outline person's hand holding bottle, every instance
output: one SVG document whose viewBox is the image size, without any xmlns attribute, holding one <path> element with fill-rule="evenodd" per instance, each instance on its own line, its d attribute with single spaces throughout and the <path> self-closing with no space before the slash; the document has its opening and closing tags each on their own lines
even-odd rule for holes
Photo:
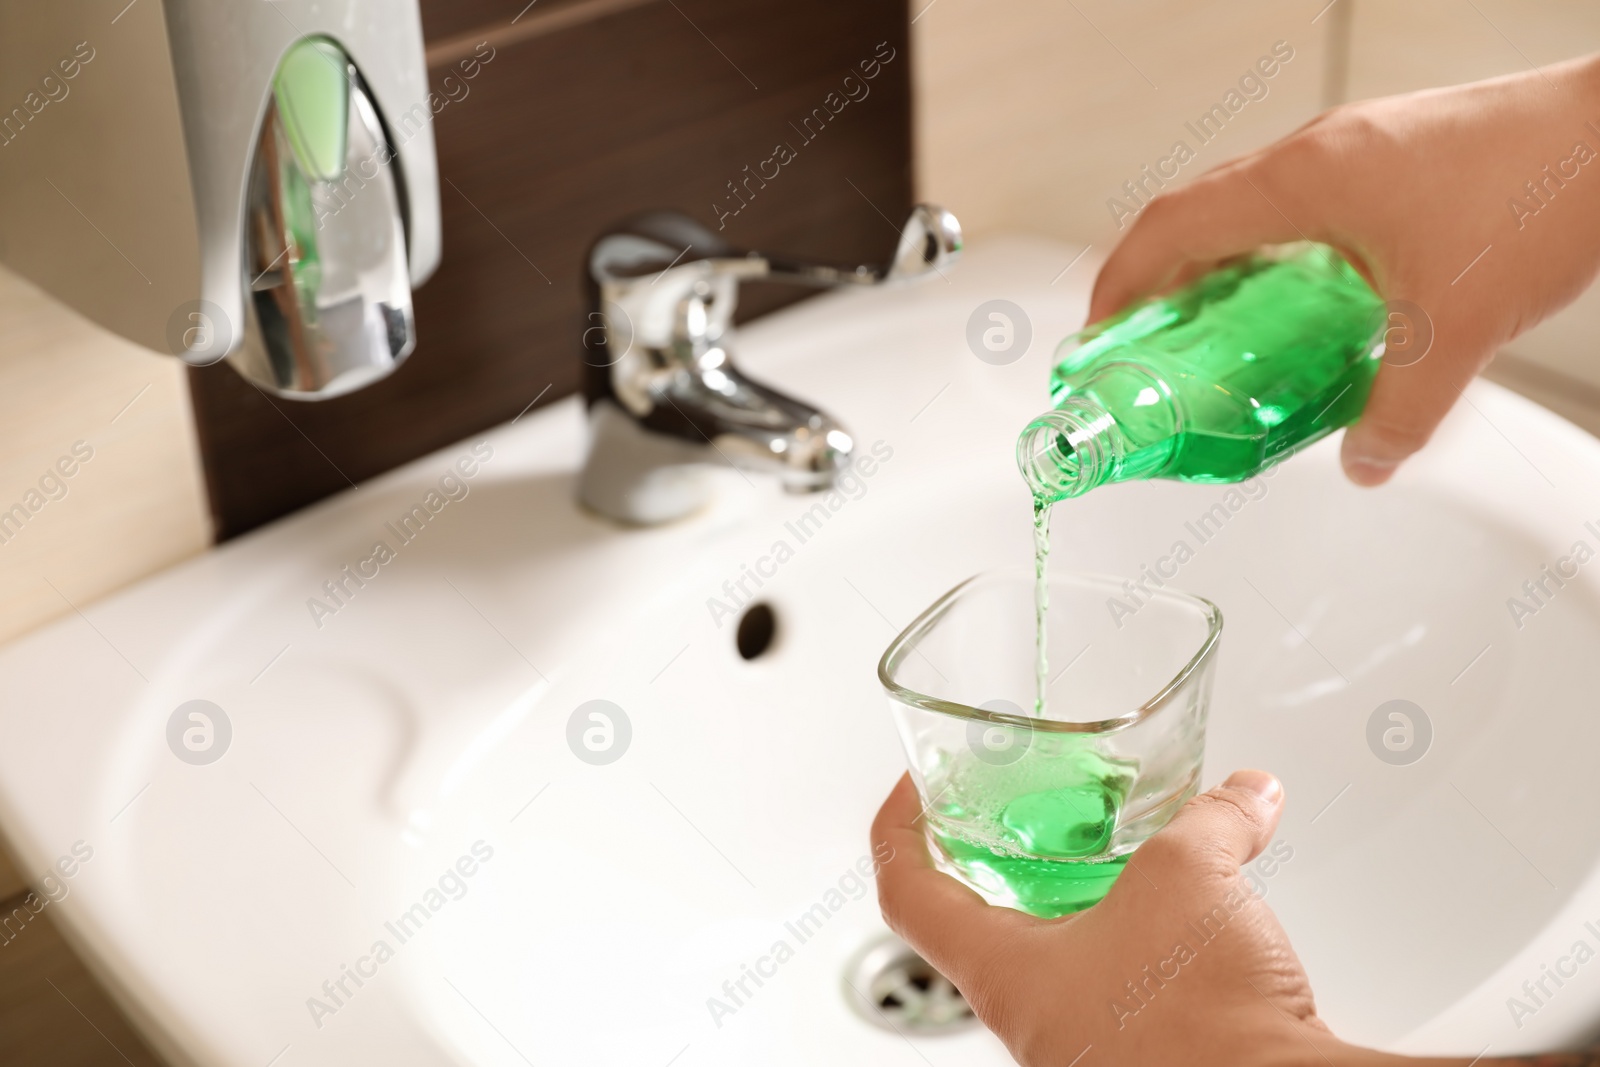
<svg viewBox="0 0 1600 1067">
<path fill-rule="evenodd" d="M 1260 245 L 1308 239 L 1338 247 L 1385 299 L 1413 302 L 1430 317 L 1434 333 L 1430 352 L 1415 365 L 1382 367 L 1362 418 L 1344 437 L 1343 462 L 1350 478 L 1361 485 L 1379 485 L 1427 440 L 1466 386 L 1502 345 L 1575 299 L 1600 272 L 1600 59 L 1586 58 L 1506 78 L 1335 107 L 1287 138 L 1158 196 L 1145 207 L 1099 272 L 1089 316 L 1096 322 L 1140 296 L 1163 290 Z"/>
</svg>

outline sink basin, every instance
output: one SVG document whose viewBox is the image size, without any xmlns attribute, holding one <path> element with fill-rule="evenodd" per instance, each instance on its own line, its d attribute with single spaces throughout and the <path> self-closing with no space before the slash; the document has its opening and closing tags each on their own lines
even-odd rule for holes
<svg viewBox="0 0 1600 1067">
<path fill-rule="evenodd" d="M 710 510 L 664 529 L 622 530 L 576 510 L 571 494 L 583 447 L 580 409 L 569 400 L 446 450 L 156 577 L 0 650 L 0 824 L 31 873 L 88 849 L 50 911 L 161 1051 L 180 1063 L 241 1067 L 350 1064 L 1007 1064 L 1004 1048 L 981 1029 L 926 1037 L 874 1027 L 853 1009 L 844 979 L 852 957 L 884 934 L 868 879 L 867 823 L 903 765 L 873 668 L 892 636 L 935 597 L 971 573 L 1028 559 L 1030 506 L 1009 458 L 1014 433 L 1042 407 L 1050 346 L 1081 321 L 1092 267 L 1063 244 L 1018 239 L 976 247 L 947 283 L 822 297 L 745 330 L 748 368 L 839 415 L 876 462 L 845 494 L 802 498 L 724 470 Z M 1309 969 L 1323 1014 L 1342 1037 L 1403 1051 L 1499 1055 L 1576 1040 L 1600 1017 L 1600 964 L 1582 966 L 1534 1003 L 1523 989 L 1583 941 L 1600 947 L 1600 822 L 1590 786 L 1600 724 L 1588 705 L 1600 617 L 1594 566 L 1532 602 L 1522 587 L 1582 541 L 1600 547 L 1600 443 L 1522 398 L 1479 382 L 1424 455 L 1378 492 L 1346 485 L 1328 441 L 1243 489 L 1154 483 L 1111 487 L 1057 509 L 1055 564 L 1137 579 L 1145 565 L 1172 574 L 1175 542 L 1190 546 L 1171 583 L 1218 602 L 1226 618 L 1206 761 L 1207 786 L 1243 764 L 1276 770 L 1291 798 L 1278 837 L 1290 857 L 1262 886 Z M 1003 296 L 1031 316 L 1034 348 L 1008 367 L 979 361 L 963 340 L 972 309 Z M 769 647 L 748 661 L 737 648 L 738 618 L 755 601 L 770 605 L 778 627 Z M 1407 711 L 1413 749 L 1382 744 L 1394 706 Z M 211 733 L 174 710 L 205 700 Z"/>
</svg>

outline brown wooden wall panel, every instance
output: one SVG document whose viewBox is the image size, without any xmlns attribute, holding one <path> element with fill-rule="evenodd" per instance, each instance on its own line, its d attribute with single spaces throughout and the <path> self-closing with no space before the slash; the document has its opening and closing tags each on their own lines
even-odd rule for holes
<svg viewBox="0 0 1600 1067">
<path fill-rule="evenodd" d="M 637 210 L 682 209 L 716 230 L 715 201 L 734 206 L 726 187 L 786 143 L 796 154 L 723 229 L 731 243 L 844 262 L 887 259 L 911 200 L 910 60 L 904 0 L 819 0 L 801 4 L 756 0 L 542 0 L 510 23 L 526 5 L 498 0 L 422 0 L 431 56 L 460 54 L 460 43 L 481 36 L 496 52 L 435 120 L 441 182 L 443 261 L 436 275 L 416 293 L 418 349 L 396 373 L 359 393 L 315 404 L 266 397 L 223 365 L 191 371 L 192 392 L 218 538 L 230 537 L 515 415 L 542 393 L 541 405 L 573 392 L 580 381 L 584 253 L 605 226 Z M 844 107 L 807 143 L 797 127 L 841 86 L 862 60 L 892 53 L 863 98 Z M 744 303 L 746 316 L 797 296 L 751 289 Z M 436 86 L 454 68 L 442 63 L 429 71 Z"/>
</svg>

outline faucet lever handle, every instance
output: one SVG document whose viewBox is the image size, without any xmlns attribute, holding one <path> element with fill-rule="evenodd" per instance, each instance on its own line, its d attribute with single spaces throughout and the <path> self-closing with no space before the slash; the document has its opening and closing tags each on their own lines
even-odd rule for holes
<svg viewBox="0 0 1600 1067">
<path fill-rule="evenodd" d="M 933 204 L 917 204 L 900 232 L 901 236 L 892 260 L 881 266 L 860 266 L 850 269 L 800 261 L 789 257 L 763 256 L 767 269 L 764 276 L 771 280 L 824 287 L 870 284 L 911 280 L 932 273 L 939 273 L 956 262 L 963 248 L 963 238 L 959 222 L 951 212 Z"/>
<path fill-rule="evenodd" d="M 590 257 L 590 275 L 596 283 L 623 286 L 645 278 L 652 284 L 661 277 L 679 269 L 748 279 L 759 279 L 825 288 L 895 282 L 941 272 L 957 260 L 964 244 L 960 224 L 953 214 L 937 205 L 918 204 L 908 218 L 892 260 L 888 264 L 847 267 L 758 252 L 736 250 L 694 220 L 673 212 L 655 212 L 639 216 L 603 237 L 595 244 Z"/>
</svg>

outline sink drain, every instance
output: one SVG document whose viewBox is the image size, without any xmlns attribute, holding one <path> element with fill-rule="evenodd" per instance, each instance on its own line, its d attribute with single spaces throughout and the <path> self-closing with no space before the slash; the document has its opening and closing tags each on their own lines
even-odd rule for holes
<svg viewBox="0 0 1600 1067">
<path fill-rule="evenodd" d="M 966 1028 L 978 1022 L 969 1005 L 951 982 L 899 938 L 890 935 L 869 945 L 853 959 L 845 974 L 845 996 L 858 1015 L 877 1026 L 902 1033 L 911 1032 L 926 1034 L 948 1033 Z"/>
<path fill-rule="evenodd" d="M 767 653 L 774 643 L 778 632 L 778 621 L 776 613 L 769 604 L 762 602 L 751 606 L 739 620 L 736 633 L 736 646 L 740 656 L 746 660 L 753 660 Z"/>
</svg>

